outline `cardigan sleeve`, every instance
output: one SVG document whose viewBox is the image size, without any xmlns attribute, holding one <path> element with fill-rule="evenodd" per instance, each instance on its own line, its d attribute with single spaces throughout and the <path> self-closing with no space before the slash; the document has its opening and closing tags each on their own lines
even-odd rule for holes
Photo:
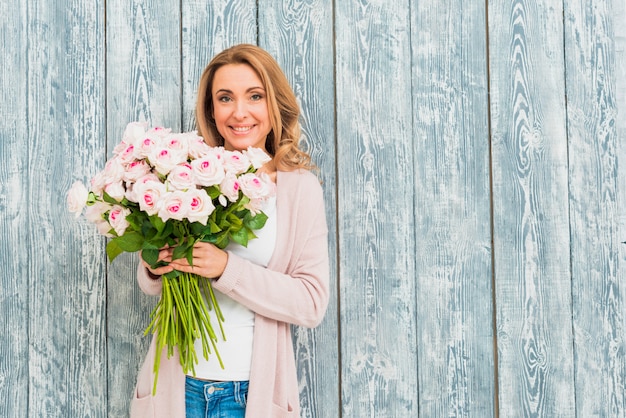
<svg viewBox="0 0 626 418">
<path fill-rule="evenodd" d="M 147 269 L 140 262 L 138 266 L 137 273 L 137 278 L 138 284 L 140 288 L 145 294 L 153 296 L 160 294 L 162 289 L 162 281 L 160 277 L 157 279 L 152 279 L 148 273 Z"/>
<path fill-rule="evenodd" d="M 291 187 L 279 183 L 278 188 L 283 197 L 276 202 L 284 206 L 278 210 L 279 226 L 283 232 L 279 233 L 274 254 L 267 269 L 230 253 L 226 268 L 220 279 L 212 283 L 214 288 L 242 304 L 256 313 L 275 320 L 315 328 L 322 320 L 329 301 L 329 277 L 328 234 L 322 190 L 314 175 L 294 175 L 298 187 Z"/>
</svg>

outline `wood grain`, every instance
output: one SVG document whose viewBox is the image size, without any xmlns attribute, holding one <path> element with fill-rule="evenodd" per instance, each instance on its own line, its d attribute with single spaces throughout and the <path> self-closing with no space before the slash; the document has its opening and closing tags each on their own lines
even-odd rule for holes
<svg viewBox="0 0 626 418">
<path fill-rule="evenodd" d="M 495 417 L 495 366 L 492 288 L 488 103 L 487 48 L 485 35 L 486 4 L 458 1 L 420 3 L 412 9 L 413 102 L 414 133 L 410 142 L 414 144 L 416 273 L 417 289 L 416 306 L 418 322 L 417 344 L 419 357 L 419 413 L 425 417 Z"/>
<path fill-rule="evenodd" d="M 28 337 L 29 315 L 28 295 L 29 283 L 28 267 L 29 237 L 28 206 L 29 183 L 27 170 L 29 154 L 24 139 L 28 137 L 27 106 L 27 15 L 25 4 L 13 2 L 1 2 L 0 10 L 0 58 L 4 64 L 0 70 L 0 229 L 4 235 L 0 242 L 0 311 L 2 315 L 0 330 L 0 417 L 15 418 L 28 416 Z"/>
<path fill-rule="evenodd" d="M 572 340 L 572 321 L 569 243 L 567 149 L 564 80 L 562 9 L 551 2 L 517 0 L 510 3 L 489 2 L 489 29 L 493 186 L 494 262 L 497 323 L 498 371 L 500 417 L 536 416 L 571 417 L 575 412 Z"/>
<path fill-rule="evenodd" d="M 409 2 L 355 1 L 335 2 L 336 95 L 337 126 L 338 248 L 340 256 L 341 381 L 342 417 L 408 417 L 417 415 L 417 383 L 415 247 L 413 206 L 413 187 L 412 102 L 410 97 L 411 85 Z"/>
<path fill-rule="evenodd" d="M 256 44 L 257 38 L 257 2 L 253 0 L 217 0 L 213 1 L 197 0 L 186 0 L 181 3 L 182 9 L 182 60 L 183 98 L 182 125 L 186 130 L 195 129 L 195 111 L 198 83 L 204 69 L 216 54 L 230 46 L 241 43 L 249 43 Z"/>
<path fill-rule="evenodd" d="M 624 381 L 626 372 L 624 292 L 626 284 L 618 269 L 620 247 L 624 237 L 619 236 L 618 173 L 619 150 L 616 123 L 619 107 L 616 96 L 615 53 L 610 3 L 581 0 L 565 3 L 565 48 L 568 122 L 572 272 L 575 364 L 576 390 L 576 410 L 579 416 L 626 416 L 626 387 Z"/>
<path fill-rule="evenodd" d="M 259 44 L 276 58 L 288 78 L 301 106 L 301 120 L 304 148 L 308 150 L 319 170 L 319 176 L 323 186 L 326 205 L 326 215 L 329 227 L 329 249 L 331 264 L 331 289 L 336 289 L 337 268 L 336 223 L 336 206 L 334 96 L 334 86 L 333 55 L 328 52 L 333 50 L 332 25 L 332 2 L 328 0 L 304 1 L 295 0 L 282 2 L 279 6 L 272 6 L 277 2 L 269 1 L 259 2 Z M 301 417 L 325 417 L 332 418 L 340 416 L 338 357 L 337 293 L 333 291 L 325 319 L 321 326 L 313 330 L 294 327 L 294 350 L 296 354 L 299 374 Z"/>
<path fill-rule="evenodd" d="M 114 146 L 120 142 L 126 123 L 133 121 L 146 121 L 152 126 L 164 126 L 176 131 L 181 131 L 181 92 L 180 9 L 178 3 L 146 0 L 137 0 L 130 2 L 119 0 L 106 1 L 107 13 L 107 145 L 109 157 Z M 108 375 L 110 416 L 126 416 L 139 368 L 147 351 L 150 336 L 143 337 L 143 332 L 149 321 L 149 315 L 158 298 L 144 296 L 136 283 L 136 268 L 138 260 L 137 254 L 123 254 L 109 265 L 107 297 L 108 332 L 107 346 L 109 354 Z"/>
<path fill-rule="evenodd" d="M 28 18 L 27 79 L 27 102 L 28 137 L 23 144 L 29 156 L 28 172 L 28 239 L 29 243 L 28 264 L 29 324 L 28 329 L 29 351 L 29 415 L 58 417 L 71 416 L 106 417 L 107 392 L 102 390 L 106 378 L 106 299 L 102 241 L 90 226 L 76 222 L 66 209 L 66 194 L 72 182 L 83 177 L 103 155 L 101 144 L 104 136 L 104 58 L 103 54 L 104 32 L 103 10 L 91 3 L 59 6 L 34 0 L 26 2 Z"/>
</svg>

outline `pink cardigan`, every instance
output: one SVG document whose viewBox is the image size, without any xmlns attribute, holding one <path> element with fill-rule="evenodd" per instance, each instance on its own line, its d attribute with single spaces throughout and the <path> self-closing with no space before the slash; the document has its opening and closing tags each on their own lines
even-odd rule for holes
<svg viewBox="0 0 626 418">
<path fill-rule="evenodd" d="M 291 335 L 290 323 L 313 328 L 321 322 L 327 307 L 329 296 L 328 234 L 321 186 L 315 176 L 307 171 L 279 172 L 277 176 L 277 207 L 278 227 L 275 251 L 266 269 L 230 253 L 227 266 L 219 280 L 213 282 L 213 287 L 256 312 L 252 366 L 246 412 L 246 418 L 299 417 L 299 394 Z M 153 369 L 155 351 L 154 337 L 139 374 L 131 406 L 131 418 L 156 417 L 185 418 L 184 387 L 185 378 L 176 353 L 169 359 L 163 349 L 156 395 L 151 396 L 154 378 Z M 148 295 L 159 295 L 162 281 L 149 278 L 141 264 L 138 269 L 138 282 L 141 289 Z"/>
</svg>

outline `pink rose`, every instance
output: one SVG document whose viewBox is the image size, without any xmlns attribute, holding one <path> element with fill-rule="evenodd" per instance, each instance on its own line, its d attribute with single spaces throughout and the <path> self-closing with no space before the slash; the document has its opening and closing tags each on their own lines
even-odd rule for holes
<svg viewBox="0 0 626 418">
<path fill-rule="evenodd" d="M 149 157 L 150 161 L 160 175 L 167 175 L 173 168 L 182 163 L 186 162 L 187 156 L 186 151 L 184 154 L 174 150 L 160 147 L 153 150 Z"/>
<path fill-rule="evenodd" d="M 128 164 L 124 177 L 124 180 L 130 182 L 135 182 L 140 178 L 150 173 L 151 169 L 150 165 L 144 160 L 135 160 Z"/>
<path fill-rule="evenodd" d="M 186 160 L 188 156 L 188 144 L 189 138 L 183 133 L 179 133 L 175 134 L 171 134 L 164 139 L 163 145 L 167 148 L 179 154 L 184 155 Z"/>
<path fill-rule="evenodd" d="M 140 160 L 148 157 L 160 144 L 160 138 L 156 137 L 156 135 L 150 136 L 146 135 L 135 142 L 135 149 L 134 147 L 135 154 L 135 158 Z"/>
<path fill-rule="evenodd" d="M 73 184 L 67 194 L 67 201 L 68 209 L 71 213 L 75 213 L 75 217 L 78 218 L 86 204 L 89 194 L 88 190 L 82 182 L 76 180 Z"/>
<path fill-rule="evenodd" d="M 168 175 L 167 179 L 168 189 L 171 190 L 185 190 L 195 188 L 194 177 L 192 166 L 188 163 L 183 163 L 173 168 Z"/>
<path fill-rule="evenodd" d="M 224 179 L 220 184 L 220 190 L 225 197 L 232 202 L 236 202 L 239 197 L 239 192 L 241 187 L 239 182 L 237 178 L 234 174 L 227 173 Z M 220 198 L 220 203 L 225 206 L 221 200 Z"/>
<path fill-rule="evenodd" d="M 147 181 L 145 182 L 138 182 L 134 184 L 132 192 L 133 198 L 139 205 L 141 210 L 146 212 L 150 216 L 158 213 L 159 209 L 159 203 L 162 197 L 166 195 L 166 188 L 164 184 L 158 181 Z"/>
<path fill-rule="evenodd" d="M 210 197 L 204 189 L 194 189 L 188 193 L 189 199 L 189 212 L 187 217 L 190 222 L 199 222 L 204 225 L 206 225 L 208 218 L 214 210 L 215 208 Z"/>
<path fill-rule="evenodd" d="M 105 184 L 113 183 L 120 181 L 124 178 L 125 172 L 125 164 L 117 157 L 113 157 L 112 159 L 108 160 L 103 171 L 104 180 Z"/>
<path fill-rule="evenodd" d="M 267 199 L 275 194 L 275 185 L 266 174 L 262 174 L 260 178 L 254 174 L 251 173 L 240 176 L 239 179 L 243 194 L 250 198 L 250 201 L 244 206 L 254 215 L 261 211 Z"/>
<path fill-rule="evenodd" d="M 128 220 L 127 222 L 126 218 L 132 212 L 128 209 L 118 205 L 114 205 L 111 209 L 109 213 L 108 221 L 111 226 L 115 231 L 118 236 L 122 236 L 125 232 L 129 225 Z"/>
<path fill-rule="evenodd" d="M 267 198 L 274 193 L 274 184 L 268 179 L 263 179 L 252 173 L 248 173 L 242 175 L 238 178 L 243 194 L 251 199 Z"/>
<path fill-rule="evenodd" d="M 212 186 L 220 183 L 224 178 L 225 174 L 223 166 L 220 159 L 214 154 L 210 153 L 200 158 L 192 161 L 191 164 L 197 184 L 204 187 Z"/>
<path fill-rule="evenodd" d="M 102 171 L 97 174 L 91 179 L 91 189 L 94 194 L 98 195 L 102 195 L 103 190 L 106 185 L 106 180 L 107 180 L 105 176 L 104 171 Z"/>
<path fill-rule="evenodd" d="M 124 164 L 128 164 L 135 160 L 135 147 L 133 144 L 129 144 L 121 150 L 117 157 L 123 165 Z"/>
<path fill-rule="evenodd" d="M 242 153 L 238 151 L 224 151 L 224 163 L 225 170 L 234 174 L 238 174 L 245 173 L 250 167 L 250 160 Z"/>
<path fill-rule="evenodd" d="M 205 142 L 203 138 L 199 136 L 193 131 L 193 136 L 190 136 L 188 148 L 188 152 L 190 157 L 194 159 L 201 158 L 207 154 L 211 151 L 211 147 Z"/>
<path fill-rule="evenodd" d="M 159 206 L 158 216 L 164 221 L 171 219 L 182 220 L 188 216 L 190 208 L 188 195 L 181 191 L 173 191 L 175 192 L 166 193 L 163 198 Z"/>
</svg>

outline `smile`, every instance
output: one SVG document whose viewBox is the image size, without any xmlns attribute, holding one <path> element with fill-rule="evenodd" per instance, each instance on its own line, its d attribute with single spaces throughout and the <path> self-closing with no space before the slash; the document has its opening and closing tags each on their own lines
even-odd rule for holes
<svg viewBox="0 0 626 418">
<path fill-rule="evenodd" d="M 232 128 L 235 132 L 244 133 L 249 131 L 254 127 L 252 126 L 231 126 L 231 130 Z"/>
</svg>

